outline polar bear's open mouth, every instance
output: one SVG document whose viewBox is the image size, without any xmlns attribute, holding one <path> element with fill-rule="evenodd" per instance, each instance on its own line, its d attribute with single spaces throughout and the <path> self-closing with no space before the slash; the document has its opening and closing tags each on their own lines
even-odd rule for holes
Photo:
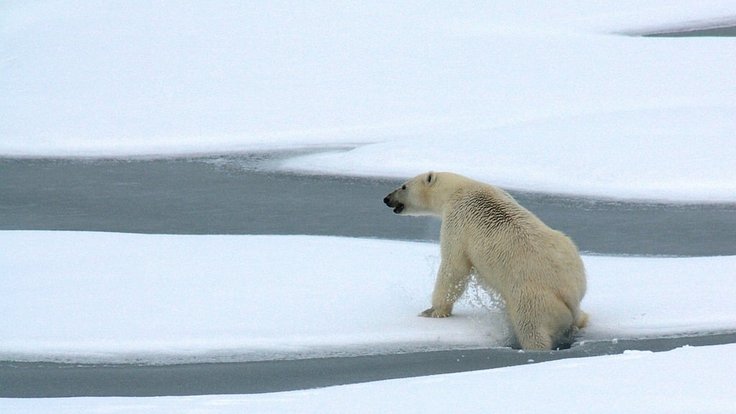
<svg viewBox="0 0 736 414">
<path fill-rule="evenodd" d="M 401 213 L 404 210 L 405 206 L 403 203 L 396 201 L 392 198 L 393 193 L 386 196 L 383 200 L 384 202 L 388 207 L 393 208 L 393 212 L 397 214 Z"/>
</svg>

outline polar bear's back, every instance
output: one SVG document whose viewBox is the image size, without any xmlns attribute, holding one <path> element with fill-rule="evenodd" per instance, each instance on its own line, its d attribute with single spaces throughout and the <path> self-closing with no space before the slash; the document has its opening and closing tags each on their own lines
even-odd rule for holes
<svg viewBox="0 0 736 414">
<path fill-rule="evenodd" d="M 508 287 L 521 285 L 545 291 L 552 291 L 564 296 L 563 300 L 576 310 L 586 290 L 584 268 L 576 246 L 566 235 L 549 227 L 529 211 L 520 205 L 505 191 L 490 185 L 469 180 L 458 187 L 446 209 L 442 224 L 443 240 L 461 241 L 466 244 L 464 249 L 472 265 L 493 289 L 506 296 Z"/>
</svg>

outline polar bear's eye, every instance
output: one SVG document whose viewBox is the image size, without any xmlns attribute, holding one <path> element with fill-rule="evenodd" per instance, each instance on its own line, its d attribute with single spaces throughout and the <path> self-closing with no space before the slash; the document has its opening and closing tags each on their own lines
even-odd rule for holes
<svg viewBox="0 0 736 414">
<path fill-rule="evenodd" d="M 432 181 L 432 179 L 433 177 L 431 173 L 429 175 L 428 173 L 427 182 L 427 183 L 431 183 Z"/>
<path fill-rule="evenodd" d="M 406 190 L 406 185 L 402 185 L 401 189 L 404 190 Z"/>
</svg>

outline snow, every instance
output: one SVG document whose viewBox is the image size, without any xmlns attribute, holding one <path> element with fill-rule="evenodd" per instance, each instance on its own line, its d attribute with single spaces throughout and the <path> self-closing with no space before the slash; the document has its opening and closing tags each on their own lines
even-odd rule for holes
<svg viewBox="0 0 736 414">
<path fill-rule="evenodd" d="M 194 412 L 199 413 L 263 413 L 286 412 L 313 413 L 331 412 L 374 413 L 396 412 L 407 413 L 480 413 L 497 412 L 538 413 L 545 409 L 557 411 L 561 407 L 573 412 L 670 414 L 677 413 L 733 413 L 736 409 L 736 344 L 695 348 L 687 347 L 660 353 L 630 351 L 622 355 L 565 360 L 491 370 L 396 380 L 291 392 L 245 395 L 137 398 L 0 399 L 4 413 L 109 413 L 113 412 L 136 413 Z"/>
<path fill-rule="evenodd" d="M 86 232 L 0 231 L 0 290 L 11 293 L 0 304 L 0 360 L 157 363 L 254 360 L 387 353 L 440 349 L 506 346 L 510 332 L 499 301 L 475 288 L 468 291 L 454 317 L 440 320 L 417 317 L 418 313 L 428 307 L 439 258 L 439 245 L 428 243 L 308 236 L 198 236 L 144 235 Z M 581 340 L 646 337 L 736 330 L 736 284 L 736 257 L 670 258 L 584 257 L 589 277 L 589 291 L 582 305 L 592 319 Z"/>
<path fill-rule="evenodd" d="M 736 126 L 736 38 L 640 38 L 631 34 L 736 25 L 736 5 L 731 0 L 705 0 L 473 2 L 271 2 L 9 1 L 0 6 L 0 157 L 96 157 L 175 156 L 302 148 L 340 148 L 286 160 L 276 168 L 320 173 L 407 177 L 425 170 L 452 170 L 509 188 L 615 198 L 701 202 L 736 202 L 736 147 L 733 143 Z M 505 345 L 509 331 L 497 300 L 471 289 L 452 319 L 432 320 L 415 317 L 427 305 L 439 259 L 435 244 L 302 236 L 185 236 L 52 232 L 1 231 L 0 236 L 0 289 L 9 293 L 0 303 L 0 360 L 157 363 L 248 360 Z M 536 412 L 549 405 L 587 412 L 734 412 L 736 346 L 731 344 L 658 353 L 638 352 L 484 371 L 266 395 L 140 398 L 0 399 L 1 412 L 311 412 L 318 411 L 380 412 Z M 590 289 L 582 305 L 592 318 L 582 340 L 703 333 L 736 329 L 736 257 L 656 258 L 585 256 Z"/>
<path fill-rule="evenodd" d="M 736 170 L 732 167 L 736 156 L 736 145 L 729 145 L 736 130 L 736 111 L 731 109 L 701 108 L 629 111 L 556 120 L 472 131 L 428 133 L 421 138 L 364 145 L 350 150 L 338 150 L 302 156 L 284 161 L 279 168 L 307 172 L 370 176 L 378 174 L 397 178 L 414 176 L 423 171 L 453 171 L 507 188 L 595 197 L 676 202 L 733 202 L 736 198 Z"/>
<path fill-rule="evenodd" d="M 0 7 L 0 120 L 0 156 L 167 156 L 309 147 L 356 146 L 352 151 L 324 154 L 287 162 L 285 168 L 331 173 L 407 177 L 426 170 L 455 170 L 511 188 L 620 198 L 715 202 L 736 200 L 736 171 L 728 165 L 736 156 L 732 133 L 736 128 L 736 38 L 642 38 L 622 34 L 736 24 L 736 4 L 726 0 L 685 1 L 650 0 L 605 2 L 460 2 L 428 4 L 424 2 L 337 3 L 327 2 L 130 2 L 60 1 L 31 2 L 7 1 Z"/>
<path fill-rule="evenodd" d="M 0 360 L 88 362 L 169 363 L 314 357 L 505 345 L 509 331 L 500 303 L 472 286 L 460 302 L 455 317 L 439 320 L 416 317 L 418 312 L 427 307 L 439 261 L 437 244 L 427 243 L 310 236 L 180 236 L 82 232 L 0 231 L 0 290 L 11 293 L 0 304 Z M 735 409 L 736 344 L 680 349 L 664 353 L 628 352 L 622 355 L 567 360 L 484 371 L 395 380 L 302 391 L 250 395 L 137 398 L 0 399 L 0 410 L 5 413 L 125 412 L 130 413 L 189 412 L 393 412 L 486 412 L 512 408 L 517 412 L 535 412 L 547 405 L 574 407 L 587 412 L 671 413 L 676 412 L 726 413 Z M 582 306 L 592 317 L 580 340 L 630 338 L 735 330 L 736 257 L 663 258 L 584 256 L 590 287 Z"/>
</svg>

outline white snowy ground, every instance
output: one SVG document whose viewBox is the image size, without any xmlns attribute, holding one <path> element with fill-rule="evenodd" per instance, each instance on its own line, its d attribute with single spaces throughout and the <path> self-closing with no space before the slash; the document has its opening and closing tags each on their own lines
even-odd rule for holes
<svg viewBox="0 0 736 414">
<path fill-rule="evenodd" d="M 420 2 L 174 2 L 38 1 L 8 0 L 0 4 L 0 156 L 114 156 L 196 154 L 301 147 L 360 145 L 353 151 L 311 157 L 288 163 L 289 168 L 327 172 L 407 177 L 425 170 L 453 170 L 507 187 L 610 197 L 686 201 L 736 201 L 735 137 L 736 123 L 736 38 L 642 38 L 622 34 L 651 31 L 736 24 L 736 4 L 731 0 L 566 1 Z"/>
<path fill-rule="evenodd" d="M 340 354 L 389 353 L 412 350 L 504 346 L 509 332 L 500 305 L 476 289 L 471 289 L 452 318 L 436 320 L 416 316 L 428 307 L 439 258 L 438 244 L 312 236 L 183 236 L 77 232 L 0 231 L 0 291 L 9 292 L 0 304 L 0 360 L 164 363 L 310 357 Z M 585 261 L 589 279 L 589 291 L 582 305 L 592 318 L 582 340 L 642 337 L 736 330 L 736 257 L 678 258 L 645 258 L 586 256 Z"/>
<path fill-rule="evenodd" d="M 730 0 L 673 0 L 573 2 L 410 2 L 126 2 L 9 0 L 0 3 L 0 156 L 162 156 L 339 145 L 356 149 L 289 160 L 281 167 L 312 171 L 406 177 L 424 170 L 453 170 L 508 187 L 609 197 L 685 201 L 735 201 L 736 38 L 652 39 L 619 34 L 736 24 L 736 5 Z M 503 319 L 487 297 L 470 295 L 457 317 L 440 321 L 414 317 L 427 303 L 438 259 L 436 245 L 332 238 L 221 236 L 182 237 L 76 233 L 2 232 L 0 236 L 0 285 L 6 294 L 0 305 L 0 358 L 102 361 L 224 360 L 324 353 L 489 345 L 503 343 Z M 414 412 L 536 411 L 551 405 L 579 412 L 735 412 L 735 345 L 543 363 L 497 370 L 289 393 L 246 396 L 139 399 L 0 400 L 1 412 L 280 412 L 287 411 Z M 734 330 L 734 257 L 680 259 L 585 257 L 591 285 L 583 306 L 592 316 L 586 339 Z M 321 260 L 301 256 L 286 264 L 279 253 L 319 251 Z M 371 287 L 356 292 L 356 280 Z"/>
<path fill-rule="evenodd" d="M 0 360 L 33 360 L 159 363 L 301 357 L 503 345 L 508 332 L 502 312 L 492 299 L 471 288 L 454 317 L 440 320 L 416 317 L 428 302 L 439 260 L 437 244 L 307 236 L 180 236 L 69 232 L 4 231 L 0 232 L 0 291 L 9 292 L 0 304 Z M 1 412 L 126 412 L 485 412 L 512 409 L 516 412 L 536 412 L 550 404 L 581 412 L 644 412 L 648 413 L 733 412 L 736 406 L 736 345 L 681 349 L 659 354 L 636 352 L 615 356 L 569 360 L 495 370 L 265 395 L 143 398 L 0 399 Z M 586 340 L 736 330 L 736 257 L 682 258 L 636 258 L 585 256 L 590 289 L 582 305 L 592 317 L 582 339 Z"/>
</svg>

